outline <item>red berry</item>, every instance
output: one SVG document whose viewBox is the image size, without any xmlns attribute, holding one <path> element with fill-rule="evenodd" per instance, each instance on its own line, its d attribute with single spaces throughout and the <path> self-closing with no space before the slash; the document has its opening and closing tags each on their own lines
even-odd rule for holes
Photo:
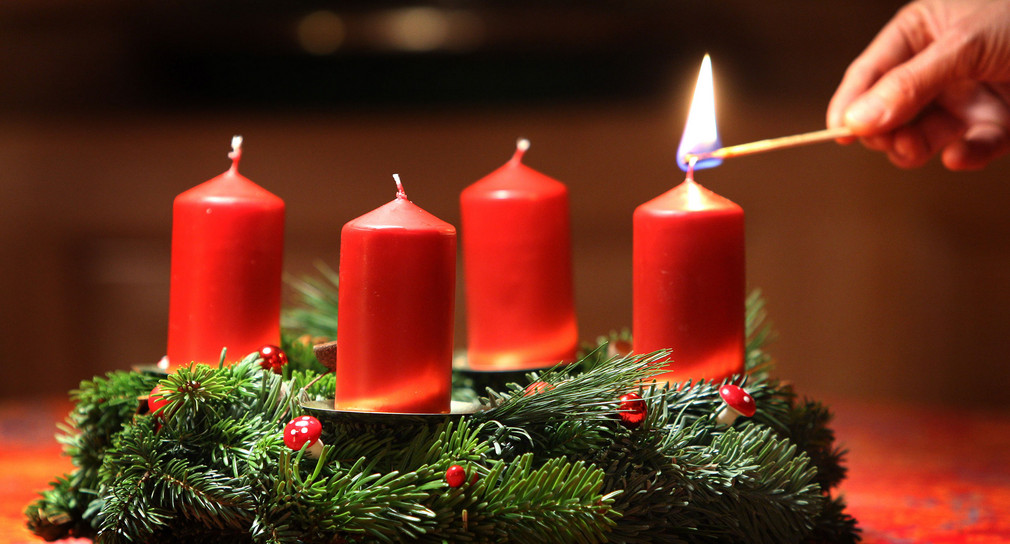
<svg viewBox="0 0 1010 544">
<path fill-rule="evenodd" d="M 622 424 L 629 428 L 636 428 L 643 422 L 647 415 L 647 404 L 638 393 L 629 393 L 619 397 L 619 414 Z"/>
<path fill-rule="evenodd" d="M 163 396 L 163 391 L 159 383 L 150 392 L 147 400 L 149 413 L 159 417 L 164 417 L 164 412 L 162 409 L 169 405 L 170 401 Z"/>
<path fill-rule="evenodd" d="M 288 356 L 278 346 L 270 345 L 264 345 L 259 351 L 259 355 L 261 359 L 260 366 L 264 369 L 269 369 L 278 374 L 282 374 L 282 367 L 288 363 Z"/>
<path fill-rule="evenodd" d="M 312 416 L 306 415 L 295 418 L 290 421 L 285 427 L 283 438 L 286 446 L 295 451 L 299 450 L 307 443 L 311 444 L 320 438 L 322 431 L 322 426 L 318 419 Z"/>
<path fill-rule="evenodd" d="M 447 470 L 445 476 L 446 481 L 451 488 L 457 488 L 463 485 L 466 480 L 466 472 L 464 468 L 459 465 L 452 465 Z"/>
<path fill-rule="evenodd" d="M 526 386 L 524 396 L 529 396 L 554 389 L 555 387 L 554 385 L 541 381 L 533 382 Z"/>
</svg>

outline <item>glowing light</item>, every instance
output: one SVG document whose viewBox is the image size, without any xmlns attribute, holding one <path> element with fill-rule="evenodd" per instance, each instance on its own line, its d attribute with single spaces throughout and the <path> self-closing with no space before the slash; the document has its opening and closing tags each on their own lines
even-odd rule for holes
<svg viewBox="0 0 1010 544">
<path fill-rule="evenodd" d="M 715 112 L 713 79 L 710 56 L 706 54 L 702 63 L 685 127 L 677 152 L 677 162 L 681 169 L 686 172 L 689 168 L 685 155 L 689 153 L 697 154 L 712 151 L 721 147 L 721 141 L 718 134 Z M 721 159 L 711 158 L 696 162 L 694 170 L 709 168 L 717 166 L 722 163 Z"/>
<path fill-rule="evenodd" d="M 320 10 L 306 15 L 298 22 L 296 31 L 299 44 L 308 53 L 316 55 L 328 55 L 336 52 L 342 45 L 346 36 L 345 24 L 341 17 L 332 11 Z"/>
<path fill-rule="evenodd" d="M 423 52 L 442 50 L 459 51 L 471 49 L 481 43 L 484 38 L 484 27 L 480 18 L 475 14 L 466 10 L 453 10 L 430 7 L 406 7 L 382 12 L 375 20 L 377 34 L 380 39 L 379 46 L 400 51 Z"/>
</svg>

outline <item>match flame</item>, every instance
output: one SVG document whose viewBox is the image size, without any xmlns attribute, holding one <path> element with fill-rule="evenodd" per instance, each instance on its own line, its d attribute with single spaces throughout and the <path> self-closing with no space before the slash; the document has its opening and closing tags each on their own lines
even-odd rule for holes
<svg viewBox="0 0 1010 544">
<path fill-rule="evenodd" d="M 683 171 L 689 171 L 689 165 L 685 155 L 689 154 L 698 154 L 713 151 L 722 147 L 718 133 L 715 114 L 713 77 L 710 57 L 706 53 L 702 63 L 691 106 L 677 153 L 677 163 Z M 710 158 L 699 161 L 694 165 L 694 169 L 703 169 L 717 166 L 722 163 L 722 159 Z"/>
</svg>

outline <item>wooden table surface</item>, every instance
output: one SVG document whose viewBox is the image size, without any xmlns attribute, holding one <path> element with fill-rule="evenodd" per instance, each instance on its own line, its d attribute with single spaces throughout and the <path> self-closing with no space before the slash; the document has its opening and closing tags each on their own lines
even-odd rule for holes
<svg viewBox="0 0 1010 544">
<path fill-rule="evenodd" d="M 850 474 L 841 489 L 863 532 L 863 541 L 869 544 L 956 543 L 987 544 L 1010 543 L 1010 415 L 990 411 L 941 409 L 937 407 L 862 403 L 839 399 L 822 399 L 830 403 L 836 416 L 834 427 L 840 444 L 848 449 L 847 464 Z M 24 526 L 23 509 L 52 478 L 72 467 L 53 438 L 56 421 L 61 421 L 71 406 L 66 401 L 53 400 L 34 404 L 0 400 L 0 544 L 39 542 Z"/>
</svg>

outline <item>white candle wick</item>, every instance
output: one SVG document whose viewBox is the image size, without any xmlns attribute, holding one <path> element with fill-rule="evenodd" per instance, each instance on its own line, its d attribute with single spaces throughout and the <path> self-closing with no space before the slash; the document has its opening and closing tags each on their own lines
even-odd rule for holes
<svg viewBox="0 0 1010 544">
<path fill-rule="evenodd" d="M 232 158 L 232 170 L 237 170 L 239 160 L 241 159 L 242 150 L 241 148 L 243 140 L 242 135 L 235 135 L 232 139 L 231 144 L 232 150 L 228 155 L 231 160 Z"/>
<path fill-rule="evenodd" d="M 517 162 L 521 160 L 525 152 L 529 149 L 531 144 L 529 140 L 525 138 L 518 138 L 516 145 L 516 150 L 513 156 L 513 160 Z"/>
<path fill-rule="evenodd" d="M 404 189 L 398 174 L 392 174 L 395 181 L 397 188 L 396 198 L 401 199 L 407 199 Z"/>
</svg>

